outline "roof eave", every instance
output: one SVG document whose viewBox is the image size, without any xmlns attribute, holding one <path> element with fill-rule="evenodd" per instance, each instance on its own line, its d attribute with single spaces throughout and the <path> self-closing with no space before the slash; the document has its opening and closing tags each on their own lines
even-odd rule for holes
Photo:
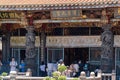
<svg viewBox="0 0 120 80">
<path fill-rule="evenodd" d="M 120 2 L 119 4 L 117 3 L 118 4 L 114 3 L 115 4 L 112 3 L 110 4 L 96 4 L 92 5 L 94 4 L 90 4 L 84 5 L 86 4 L 82 5 L 84 4 L 68 4 L 70 5 L 66 4 L 62 4 L 56 5 L 58 4 L 52 5 L 46 5 L 48 4 L 44 5 L 38 5 L 32 4 L 34 5 L 30 4 L 32 5 L 26 5 L 28 4 L 24 5 L 0 5 L 0 9 L 1 11 L 5 11 L 8 10 L 6 11 L 10 10 L 8 11 L 15 10 L 59 10 L 74 9 L 83 9 L 96 8 L 100 8 L 115 7 L 120 7 Z"/>
</svg>

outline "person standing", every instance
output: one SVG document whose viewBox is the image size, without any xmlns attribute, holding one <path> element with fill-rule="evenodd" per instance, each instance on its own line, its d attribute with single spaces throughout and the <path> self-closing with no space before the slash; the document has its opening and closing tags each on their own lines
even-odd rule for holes
<svg viewBox="0 0 120 80">
<path fill-rule="evenodd" d="M 40 66 L 40 76 L 43 77 L 46 75 L 45 70 L 45 65 L 43 61 L 42 62 Z"/>
<path fill-rule="evenodd" d="M 79 67 L 79 76 L 80 74 L 83 70 L 83 66 L 84 66 L 82 62 L 81 61 L 80 59 L 78 63 Z"/>
<path fill-rule="evenodd" d="M 97 66 L 94 72 L 95 72 L 95 75 L 96 77 L 99 71 L 100 70 L 98 66 Z"/>
<path fill-rule="evenodd" d="M 47 62 L 47 74 L 48 76 L 52 76 L 53 68 L 53 64 L 50 60 L 48 64 Z"/>
<path fill-rule="evenodd" d="M 0 61 L 0 74 L 2 71 L 1 72 L 2 69 L 2 64 L 3 66 L 1 59 Z"/>
<path fill-rule="evenodd" d="M 17 63 L 15 60 L 15 58 L 13 57 L 11 62 L 10 63 L 10 71 L 17 71 L 17 68 L 16 68 L 18 64 Z"/>
<path fill-rule="evenodd" d="M 75 69 L 75 73 L 76 73 L 75 77 L 78 77 L 79 75 L 79 66 L 76 60 L 73 65 L 74 69 Z"/>
<path fill-rule="evenodd" d="M 21 62 L 21 63 L 19 67 L 20 67 L 20 72 L 25 72 L 25 63 L 22 59 Z"/>
<path fill-rule="evenodd" d="M 67 68 L 64 72 L 64 73 L 66 76 L 67 77 L 71 77 L 71 73 L 73 72 L 69 69 L 69 66 L 67 66 Z"/>
<path fill-rule="evenodd" d="M 60 58 L 58 66 L 64 66 L 65 65 L 63 60 L 61 59 Z"/>
<path fill-rule="evenodd" d="M 83 68 L 86 73 L 87 76 L 89 76 L 89 62 L 87 60 Z"/>
</svg>

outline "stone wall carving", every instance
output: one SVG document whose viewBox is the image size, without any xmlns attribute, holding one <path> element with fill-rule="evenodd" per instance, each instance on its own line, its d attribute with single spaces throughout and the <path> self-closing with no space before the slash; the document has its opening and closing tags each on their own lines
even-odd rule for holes
<svg viewBox="0 0 120 80">
<path fill-rule="evenodd" d="M 57 37 L 59 36 L 50 36 L 52 37 L 47 37 L 46 42 L 46 46 L 49 47 L 72 47 L 70 48 L 75 47 L 100 47 L 101 45 L 101 43 L 100 36 L 63 36 L 65 37 L 61 36 Z M 11 47 L 18 47 L 16 46 L 21 47 L 25 47 L 25 40 L 26 40 L 24 36 L 20 36 L 22 37 L 11 37 L 11 41 L 10 44 L 11 42 Z M 120 47 L 120 35 L 115 35 L 114 38 L 114 47 Z M 38 47 L 40 46 L 40 41 L 38 36 L 34 37 L 36 38 L 35 42 L 35 46 Z"/>
<path fill-rule="evenodd" d="M 84 47 L 95 46 L 97 46 L 95 47 L 100 46 L 101 43 L 100 38 L 99 36 L 66 36 L 62 37 L 47 37 L 47 39 L 46 46 L 49 47 L 55 46 L 58 47 L 72 47 L 70 48 L 75 47 Z"/>
</svg>

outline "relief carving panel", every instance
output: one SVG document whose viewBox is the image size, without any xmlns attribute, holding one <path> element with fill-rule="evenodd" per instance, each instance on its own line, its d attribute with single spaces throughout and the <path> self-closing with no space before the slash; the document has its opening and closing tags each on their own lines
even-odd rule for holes
<svg viewBox="0 0 120 80">
<path fill-rule="evenodd" d="M 101 43 L 100 36 L 66 36 L 62 37 L 54 36 L 56 37 L 52 36 L 54 37 L 50 36 L 52 37 L 47 37 L 46 46 L 49 47 L 72 47 L 70 48 L 75 47 L 100 47 L 101 45 Z M 11 42 L 11 47 L 17 47 L 15 46 L 25 47 L 25 37 L 11 37 L 10 44 Z M 117 36 L 114 36 L 114 46 L 116 47 L 120 47 L 120 36 L 119 35 L 115 35 Z M 37 47 L 41 46 L 40 45 L 40 41 L 38 36 L 36 36 L 35 45 Z"/>
</svg>

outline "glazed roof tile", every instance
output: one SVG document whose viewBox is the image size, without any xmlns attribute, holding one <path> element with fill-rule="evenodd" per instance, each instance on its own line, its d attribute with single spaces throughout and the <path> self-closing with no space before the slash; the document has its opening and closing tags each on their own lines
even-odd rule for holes
<svg viewBox="0 0 120 80">
<path fill-rule="evenodd" d="M 87 4 L 85 5 L 90 4 L 100 4 L 101 3 L 108 4 L 120 1 L 118 0 L 0 0 L 0 5 L 32 5 L 39 4 L 44 5 L 45 4 L 49 5 L 60 4 Z"/>
<path fill-rule="evenodd" d="M 119 5 L 120 7 L 120 1 L 118 0 L 0 0 L 0 9 L 3 10 L 45 10 L 54 9 L 52 10 L 57 9 L 72 9 L 87 8 L 96 8 L 111 7 L 115 7 Z"/>
</svg>

